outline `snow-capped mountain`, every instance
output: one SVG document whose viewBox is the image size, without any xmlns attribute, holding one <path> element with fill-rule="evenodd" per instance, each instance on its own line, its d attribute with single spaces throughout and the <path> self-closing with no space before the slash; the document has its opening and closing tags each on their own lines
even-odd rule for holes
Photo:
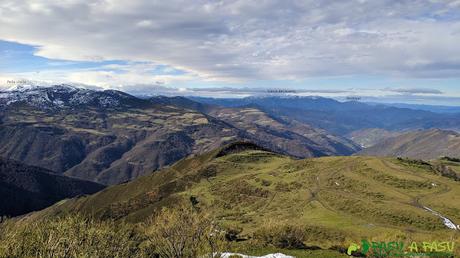
<svg viewBox="0 0 460 258">
<path fill-rule="evenodd" d="M 76 87 L 76 86 L 65 84 L 59 84 L 61 85 L 46 86 L 42 87 L 35 85 L 18 85 L 2 91 L 0 91 L 0 106 L 8 106 L 21 103 L 44 109 L 50 109 L 70 107 L 76 107 L 87 106 L 105 108 L 109 108 L 141 104 L 142 100 L 128 94 L 114 90 L 109 90 L 99 91 Z"/>
</svg>

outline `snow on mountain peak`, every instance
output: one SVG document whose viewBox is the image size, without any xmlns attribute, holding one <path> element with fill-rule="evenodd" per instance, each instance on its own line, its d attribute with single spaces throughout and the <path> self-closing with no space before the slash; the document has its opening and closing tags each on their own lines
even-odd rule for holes
<svg viewBox="0 0 460 258">
<path fill-rule="evenodd" d="M 3 91 L 10 92 L 19 91 L 17 92 L 35 91 L 45 89 L 47 89 L 57 91 L 73 91 L 82 89 L 84 89 L 70 84 L 66 84 L 48 85 L 28 83 L 29 84 L 17 84 L 10 87 Z"/>
<path fill-rule="evenodd" d="M 16 84 L 18 85 L 14 85 L 6 89 L 5 91 L 10 91 L 8 92 L 15 91 L 26 91 L 36 89 L 40 87 L 41 86 L 30 84 Z"/>
<path fill-rule="evenodd" d="M 19 84 L 0 92 L 0 106 L 8 106 L 14 103 L 24 103 L 36 107 L 46 109 L 51 109 L 67 107 L 73 107 L 87 105 L 98 107 L 116 107 L 121 105 L 121 101 L 130 97 L 130 95 L 115 91 L 99 91 L 82 88 L 73 85 L 67 84 L 52 85 L 52 86 L 45 85 L 43 86 L 31 84 Z"/>
</svg>

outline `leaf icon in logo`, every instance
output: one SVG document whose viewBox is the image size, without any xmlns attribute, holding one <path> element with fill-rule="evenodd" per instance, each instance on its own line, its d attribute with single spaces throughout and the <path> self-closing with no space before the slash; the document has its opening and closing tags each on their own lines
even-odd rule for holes
<svg viewBox="0 0 460 258">
<path fill-rule="evenodd" d="M 362 246 L 362 251 L 360 251 L 364 254 L 365 254 L 369 251 L 370 245 L 370 243 L 366 240 L 361 240 Z"/>
<path fill-rule="evenodd" d="M 351 256 L 352 254 L 352 252 L 357 251 L 360 247 L 360 246 L 354 243 L 350 244 L 349 248 L 348 246 L 347 254 Z"/>
</svg>

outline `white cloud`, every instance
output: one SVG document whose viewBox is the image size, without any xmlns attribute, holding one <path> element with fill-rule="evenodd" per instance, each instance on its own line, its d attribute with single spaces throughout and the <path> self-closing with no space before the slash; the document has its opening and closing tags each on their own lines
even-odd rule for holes
<svg viewBox="0 0 460 258">
<path fill-rule="evenodd" d="M 425 88 L 385 88 L 384 91 L 397 93 L 414 95 L 418 94 L 422 94 L 437 95 L 443 94 L 443 92 L 437 89 Z"/>
<path fill-rule="evenodd" d="M 190 1 L 180 0 L 158 1 L 143 0 L 121 1 L 99 0 L 90 2 L 83 0 L 48 1 L 44 0 L 8 0 L 0 2 L 0 39 L 38 46 L 36 54 L 47 58 L 79 61 L 122 60 L 163 64 L 190 73 L 177 77 L 219 81 L 242 81 L 254 79 L 281 79 L 296 80 L 314 76 L 329 76 L 358 74 L 417 77 L 441 77 L 458 76 L 460 68 L 460 6 L 457 1 L 398 1 L 394 0 L 370 1 L 345 0 L 341 1 L 276 1 L 272 0 L 258 1 Z M 105 83 L 126 84 L 172 80 L 173 75 L 152 76 L 132 68 L 122 74 L 111 71 L 84 71 L 69 73 L 66 77 L 86 83 L 101 85 Z"/>
<path fill-rule="evenodd" d="M 10 73 L 8 74 L 0 73 L 0 89 L 3 84 L 6 88 L 8 85 L 7 81 L 16 81 L 31 80 L 44 85 L 67 83 L 75 83 L 103 89 L 116 89 L 124 91 L 134 91 L 138 93 L 134 88 L 139 85 L 143 85 L 142 89 L 148 91 L 146 86 L 150 84 L 153 88 L 157 85 L 169 85 L 181 82 L 190 82 L 198 80 L 197 76 L 190 73 L 182 74 L 175 74 L 176 70 L 169 67 L 164 67 L 149 63 L 130 63 L 126 64 L 112 64 L 100 66 L 93 68 L 67 70 L 57 69 L 48 69 L 43 71 L 37 72 Z"/>
<path fill-rule="evenodd" d="M 150 20 L 143 20 L 141 21 L 140 21 L 135 25 L 142 28 L 153 28 L 153 22 Z"/>
</svg>

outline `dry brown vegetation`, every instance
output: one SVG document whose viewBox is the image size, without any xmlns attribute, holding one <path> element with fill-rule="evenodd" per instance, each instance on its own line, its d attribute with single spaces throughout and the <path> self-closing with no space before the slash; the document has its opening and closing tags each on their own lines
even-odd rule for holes
<svg viewBox="0 0 460 258">
<path fill-rule="evenodd" d="M 147 224 L 146 231 L 146 235 L 150 243 L 153 247 L 156 253 L 163 257 L 171 258 L 178 257 L 207 257 L 211 258 L 216 257 L 220 257 L 220 253 L 225 249 L 225 233 L 211 218 L 208 214 L 196 211 L 192 207 L 180 206 L 179 208 L 173 209 L 164 209 Z"/>
<path fill-rule="evenodd" d="M 158 257 L 171 258 L 218 257 L 225 246 L 225 234 L 206 213 L 198 211 L 191 207 L 181 206 L 174 209 L 164 209 L 145 223 L 136 225 L 108 220 L 102 221 L 84 217 L 80 215 L 70 215 L 58 218 L 35 221 L 6 221 L 0 224 L 0 257 Z"/>
<path fill-rule="evenodd" d="M 106 221 L 102 222 L 86 218 L 77 215 L 29 223 L 7 221 L 1 226 L 0 243 L 0 257 L 136 257 L 142 257 L 141 253 L 136 251 L 142 239 L 131 226 Z"/>
</svg>

